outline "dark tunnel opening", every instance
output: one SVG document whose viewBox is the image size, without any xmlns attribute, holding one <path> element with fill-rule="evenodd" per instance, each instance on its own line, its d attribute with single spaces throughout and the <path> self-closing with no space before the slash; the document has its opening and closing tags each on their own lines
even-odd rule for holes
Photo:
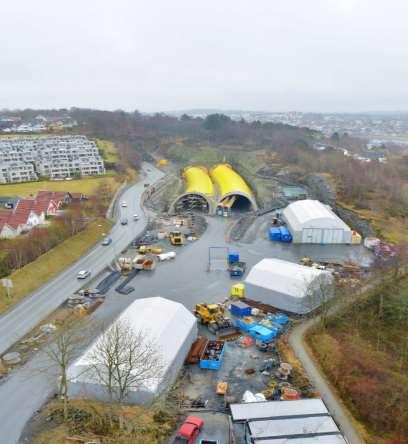
<svg viewBox="0 0 408 444">
<path fill-rule="evenodd" d="M 187 194 L 179 198 L 174 207 L 175 207 L 176 212 L 189 211 L 197 211 L 205 213 L 209 213 L 209 204 L 206 198 L 198 194 Z"/>
<path fill-rule="evenodd" d="M 249 199 L 244 196 L 240 195 L 237 195 L 235 201 L 232 206 L 232 210 L 243 211 L 249 211 L 251 208 L 251 203 Z"/>
</svg>

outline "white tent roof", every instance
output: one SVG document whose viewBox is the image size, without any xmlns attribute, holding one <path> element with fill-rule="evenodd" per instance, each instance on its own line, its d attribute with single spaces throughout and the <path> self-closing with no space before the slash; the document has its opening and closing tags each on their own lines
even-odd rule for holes
<svg viewBox="0 0 408 444">
<path fill-rule="evenodd" d="M 310 283 L 320 276 L 326 276 L 331 279 L 331 273 L 327 271 L 321 270 L 274 258 L 265 258 L 256 264 L 250 271 L 245 280 L 246 283 L 298 298 L 303 298 Z"/>
<path fill-rule="evenodd" d="M 288 205 L 283 212 L 283 216 L 292 229 L 293 230 L 301 230 L 304 228 L 334 228 L 336 229 L 351 230 L 330 208 L 319 201 L 306 199 L 307 200 L 302 200 L 296 201 Z"/>
<path fill-rule="evenodd" d="M 308 399 L 285 401 L 271 401 L 247 403 L 243 403 L 231 404 L 230 407 L 233 421 L 237 421 L 266 418 L 283 417 L 289 417 L 301 415 L 321 415 L 328 414 L 327 408 L 323 401 L 319 398 Z"/>
<path fill-rule="evenodd" d="M 304 436 L 296 438 L 277 438 L 267 439 L 263 438 L 259 439 L 254 439 L 254 444 L 348 444 L 341 434 L 335 435 L 324 435 L 310 436 L 308 437 Z"/>
<path fill-rule="evenodd" d="M 153 297 L 136 300 L 117 318 L 110 328 L 117 322 L 125 322 L 132 327 L 135 332 L 141 331 L 145 334 L 147 339 L 153 340 L 157 345 L 158 350 L 164 362 L 163 374 L 164 376 L 176 358 L 180 345 L 190 333 L 196 323 L 196 317 L 190 312 L 180 303 L 160 297 Z M 98 384 L 93 372 L 86 373 L 86 368 L 89 367 L 91 357 L 98 343 L 99 337 L 74 364 L 69 368 L 69 375 L 73 382 L 91 383 Z M 155 391 L 160 381 L 154 380 L 147 384 L 149 390 Z"/>
<path fill-rule="evenodd" d="M 262 420 L 251 421 L 248 423 L 252 438 L 273 438 L 308 435 L 311 434 L 318 434 L 322 435 L 332 433 L 339 433 L 339 430 L 334 421 L 330 416 L 315 416 L 311 417 L 301 417 L 285 419 Z"/>
</svg>

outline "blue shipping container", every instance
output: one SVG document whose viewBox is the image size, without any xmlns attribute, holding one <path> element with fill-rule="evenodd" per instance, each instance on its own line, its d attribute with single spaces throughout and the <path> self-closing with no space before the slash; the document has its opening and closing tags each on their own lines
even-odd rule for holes
<svg viewBox="0 0 408 444">
<path fill-rule="evenodd" d="M 280 232 L 281 240 L 282 242 L 286 242 L 288 243 L 292 241 L 292 236 L 288 229 L 286 227 L 282 226 L 280 228 Z"/>
<path fill-rule="evenodd" d="M 281 241 L 281 234 L 280 227 L 271 227 L 269 230 L 269 239 L 272 241 Z"/>
<path fill-rule="evenodd" d="M 242 302 L 233 302 L 235 303 L 231 304 L 230 311 L 232 315 L 240 317 L 249 316 L 251 315 L 251 307 L 246 304 Z"/>
</svg>

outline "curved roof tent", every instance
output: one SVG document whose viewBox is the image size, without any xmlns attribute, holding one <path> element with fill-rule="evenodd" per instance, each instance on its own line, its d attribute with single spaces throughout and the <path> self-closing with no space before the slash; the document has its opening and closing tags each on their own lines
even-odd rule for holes
<svg viewBox="0 0 408 444">
<path fill-rule="evenodd" d="M 173 208 L 181 207 L 186 208 L 186 207 L 202 209 L 209 213 L 214 212 L 214 186 L 206 168 L 201 166 L 190 166 L 183 169 L 182 176 L 186 185 L 184 193 L 177 198 L 173 205 Z"/>
<path fill-rule="evenodd" d="M 232 197 L 238 198 L 236 202 L 242 201 L 248 203 L 249 207 L 254 210 L 257 210 L 257 205 L 254 197 L 248 185 L 240 175 L 232 169 L 231 165 L 224 163 L 226 164 L 218 164 L 211 168 L 210 173 L 212 179 L 217 185 L 219 189 L 219 197 L 220 197 L 218 205 L 222 204 L 227 198 Z"/>
<path fill-rule="evenodd" d="M 306 199 L 293 202 L 285 208 L 282 215 L 293 237 L 293 243 L 339 244 L 343 243 L 347 244 L 351 243 L 351 228 L 341 220 L 330 208 L 319 201 Z"/>
<path fill-rule="evenodd" d="M 333 295 L 332 290 L 333 279 L 332 274 L 328 271 L 321 270 L 274 258 L 265 258 L 252 267 L 244 282 L 246 291 L 253 299 L 260 300 L 281 310 L 298 314 L 305 314 L 315 309 Z"/>
</svg>

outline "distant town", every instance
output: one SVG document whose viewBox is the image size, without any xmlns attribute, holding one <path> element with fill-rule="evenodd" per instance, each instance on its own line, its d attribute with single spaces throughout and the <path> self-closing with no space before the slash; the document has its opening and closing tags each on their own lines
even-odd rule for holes
<svg viewBox="0 0 408 444">
<path fill-rule="evenodd" d="M 268 122 L 268 121 L 302 127 L 307 127 L 321 132 L 326 136 L 330 136 L 334 133 L 346 133 L 350 135 L 368 139 L 371 144 L 380 145 L 383 143 L 393 144 L 404 147 L 408 147 L 408 113 L 345 113 L 314 113 L 292 112 L 272 112 L 252 111 L 230 110 L 217 110 L 197 109 L 170 113 L 174 115 L 181 115 L 184 113 L 196 117 L 204 117 L 210 113 L 221 112 L 236 120 L 244 119 L 249 122 L 254 121 Z"/>
</svg>

